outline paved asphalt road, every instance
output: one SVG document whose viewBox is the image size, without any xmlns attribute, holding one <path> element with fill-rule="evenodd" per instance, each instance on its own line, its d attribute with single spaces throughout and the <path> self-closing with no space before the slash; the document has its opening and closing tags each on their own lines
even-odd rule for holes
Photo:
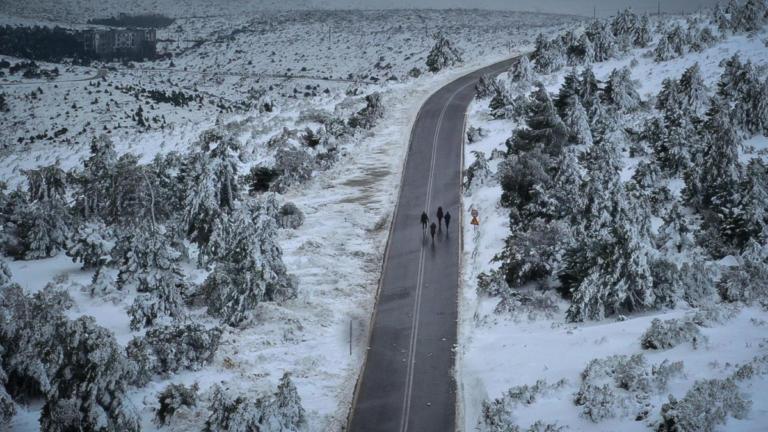
<svg viewBox="0 0 768 432">
<path fill-rule="evenodd" d="M 450 432 L 455 430 L 456 388 L 453 375 L 454 357 L 453 347 L 456 343 L 458 287 L 459 282 L 462 160 L 465 112 L 474 95 L 475 84 L 482 74 L 497 74 L 509 68 L 513 60 L 508 60 L 476 71 L 449 84 L 431 96 L 422 107 L 413 128 L 396 211 L 383 266 L 383 272 L 364 372 L 358 386 L 350 422 L 350 430 L 356 432 L 398 431 L 427 432 Z M 453 222 L 447 231 L 444 225 L 433 241 L 423 235 L 419 219 L 425 209 L 433 222 L 437 220 L 435 214 L 439 205 L 451 213 Z"/>
</svg>

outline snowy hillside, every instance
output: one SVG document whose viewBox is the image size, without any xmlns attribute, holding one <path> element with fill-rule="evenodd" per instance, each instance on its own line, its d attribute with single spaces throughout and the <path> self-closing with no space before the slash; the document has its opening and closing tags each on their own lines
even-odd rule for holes
<svg viewBox="0 0 768 432">
<path fill-rule="evenodd" d="M 464 207 L 480 211 L 481 228 L 465 227 L 464 278 L 461 306 L 459 378 L 465 430 L 649 430 L 764 430 L 768 424 L 768 341 L 764 327 L 768 319 L 768 250 L 767 241 L 768 133 L 768 19 L 764 2 L 753 0 L 683 20 L 649 22 L 628 12 L 556 37 L 538 37 L 534 52 L 497 80 L 484 80 L 469 112 Z"/>
<path fill-rule="evenodd" d="M 463 62 L 437 52 L 433 64 L 447 69 L 428 73 L 427 60 L 436 40 L 425 36 L 425 24 L 411 12 L 364 12 L 273 13 L 214 19 L 183 18 L 159 33 L 162 50 L 171 54 L 169 59 L 141 63 L 80 66 L 4 57 L 0 62 L 3 142 L 0 201 L 4 255 L 0 303 L 0 384 L 0 417 L 13 431 L 54 430 L 57 425 L 88 428 L 103 424 L 109 430 L 234 430 L 238 427 L 314 431 L 339 430 L 345 421 L 363 356 L 384 246 L 411 125 L 422 102 L 439 87 L 469 71 L 530 48 L 536 31 L 557 32 L 576 19 L 545 15 L 445 11 L 422 11 L 431 32 L 441 29 L 450 45 L 462 49 Z M 5 16 L 5 23 L 30 24 L 34 19 Z M 83 377 L 72 370 L 93 371 Z M 330 26 L 331 41 L 322 39 Z"/>
</svg>

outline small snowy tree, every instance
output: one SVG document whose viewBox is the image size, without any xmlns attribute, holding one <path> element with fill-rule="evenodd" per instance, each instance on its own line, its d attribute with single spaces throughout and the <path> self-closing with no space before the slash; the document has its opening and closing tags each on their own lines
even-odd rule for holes
<svg viewBox="0 0 768 432">
<path fill-rule="evenodd" d="M 135 362 L 138 368 L 137 374 L 135 379 L 138 386 L 144 385 L 156 375 L 164 375 L 181 370 L 198 370 L 212 362 L 221 340 L 222 330 L 216 327 L 208 329 L 198 324 L 186 324 L 152 328 L 143 336 L 133 338 L 126 349 L 128 358 Z"/>
<path fill-rule="evenodd" d="M 517 62 L 514 62 L 510 68 L 509 73 L 512 85 L 519 89 L 526 89 L 533 83 L 534 74 L 530 59 L 527 55 L 523 55 Z"/>
<path fill-rule="evenodd" d="M 110 254 L 114 243 L 113 234 L 110 228 L 99 221 L 87 222 L 76 229 L 70 240 L 70 244 L 66 253 L 75 262 L 81 262 L 83 269 L 96 268 L 108 264 L 111 260 Z"/>
<path fill-rule="evenodd" d="M 280 228 L 297 229 L 304 223 L 305 217 L 302 211 L 292 202 L 287 202 L 280 207 L 279 214 L 277 217 L 277 223 Z"/>
<path fill-rule="evenodd" d="M 444 69 L 444 68 L 453 66 L 462 62 L 461 51 L 457 48 L 441 33 L 437 33 L 433 37 L 435 40 L 435 44 L 427 56 L 426 65 L 430 72 L 438 72 Z"/>
<path fill-rule="evenodd" d="M 559 38 L 549 39 L 543 34 L 539 34 L 536 39 L 534 51 L 531 55 L 531 60 L 535 67 L 536 71 L 542 74 L 547 74 L 560 70 L 566 63 L 566 59 L 565 50 Z"/>
<path fill-rule="evenodd" d="M 641 101 L 640 97 L 635 88 L 635 84 L 631 81 L 631 72 L 627 67 L 620 69 L 614 69 L 610 74 L 603 93 L 603 98 L 607 104 L 615 107 L 621 111 L 631 111 L 639 107 Z"/>
<path fill-rule="evenodd" d="M 351 117 L 348 122 L 349 127 L 353 128 L 372 129 L 384 115 L 384 110 L 381 93 L 377 92 L 373 92 L 365 97 L 366 106 Z"/>
<path fill-rule="evenodd" d="M 617 47 L 616 40 L 611 31 L 608 23 L 600 20 L 594 20 L 589 24 L 585 30 L 585 34 L 587 35 L 592 43 L 594 56 L 592 60 L 595 62 L 602 62 L 611 59 L 616 55 Z"/>
<path fill-rule="evenodd" d="M 475 96 L 480 99 L 488 98 L 492 96 L 496 93 L 496 89 L 499 85 L 495 77 L 485 74 L 480 77 L 480 78 L 475 86 Z"/>
<path fill-rule="evenodd" d="M 169 384 L 158 396 L 159 407 L 155 410 L 155 419 L 158 424 L 162 426 L 167 424 L 170 419 L 177 411 L 183 407 L 190 408 L 196 406 L 199 388 L 196 383 L 189 387 L 182 384 Z"/>
<path fill-rule="evenodd" d="M 282 259 L 282 251 L 277 242 L 277 228 L 274 216 L 267 211 L 242 207 L 228 217 L 222 219 L 217 223 L 206 254 L 218 263 L 205 282 L 203 288 L 209 314 L 220 317 L 229 325 L 238 325 L 247 319 L 251 311 L 262 301 L 279 301 L 295 297 L 296 293 L 295 283 L 288 274 Z"/>
<path fill-rule="evenodd" d="M 702 78 L 699 65 L 697 63 L 685 70 L 680 79 L 679 87 L 682 98 L 682 106 L 694 113 L 699 114 L 705 110 L 708 99 L 707 90 Z"/>
</svg>

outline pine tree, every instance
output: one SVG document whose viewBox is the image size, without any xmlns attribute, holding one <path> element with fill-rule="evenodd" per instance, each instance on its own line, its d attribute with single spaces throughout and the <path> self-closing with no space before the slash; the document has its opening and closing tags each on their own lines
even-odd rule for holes
<svg viewBox="0 0 768 432">
<path fill-rule="evenodd" d="M 430 72 L 438 72 L 444 68 L 453 66 L 462 62 L 462 58 L 460 50 L 454 46 L 442 33 L 438 33 L 433 36 L 435 40 L 435 44 L 428 55 L 426 62 L 427 67 Z"/>
<path fill-rule="evenodd" d="M 738 181 L 740 168 L 738 158 L 738 149 L 741 143 L 733 128 L 727 107 L 722 101 L 714 99 L 707 113 L 707 117 L 703 127 L 705 134 L 702 162 L 699 181 L 703 190 L 701 201 L 703 205 L 708 207 L 716 206 L 732 194 Z"/>
<path fill-rule="evenodd" d="M 112 253 L 112 258 L 119 269 L 117 284 L 118 288 L 122 289 L 127 285 L 137 280 L 141 277 L 150 277 L 154 274 L 166 271 L 177 272 L 176 266 L 182 254 L 176 249 L 176 245 L 171 235 L 167 233 L 161 225 L 152 229 L 141 228 L 133 231 L 123 232 L 118 239 Z"/>
<path fill-rule="evenodd" d="M 708 99 L 707 90 L 700 72 L 699 64 L 697 63 L 687 69 L 681 76 L 679 84 L 680 96 L 682 96 L 682 106 L 694 114 L 698 114 L 704 111 Z"/>
<path fill-rule="evenodd" d="M 594 55 L 592 61 L 597 62 L 602 62 L 610 59 L 616 56 L 617 47 L 615 39 L 607 23 L 599 20 L 594 20 L 586 28 L 585 33 L 589 38 L 592 43 Z"/>
<path fill-rule="evenodd" d="M 675 253 L 680 254 L 694 246 L 691 230 L 689 226 L 689 221 L 684 217 L 676 201 L 663 218 L 663 223 L 659 230 L 659 234 L 656 242 L 659 250 L 667 255 Z"/>
<path fill-rule="evenodd" d="M 566 110 L 565 116 L 563 119 L 570 132 L 571 140 L 578 144 L 590 146 L 593 142 L 592 133 L 588 116 L 585 109 L 581 104 L 577 96 L 571 96 L 570 105 Z"/>
<path fill-rule="evenodd" d="M 721 33 L 724 33 L 730 29 L 731 27 L 730 19 L 721 5 L 718 2 L 714 7 L 712 11 L 712 24 L 716 25 Z"/>
<path fill-rule="evenodd" d="M 766 14 L 768 11 L 764 0 L 746 0 L 746 2 L 737 10 L 732 13 L 733 24 L 734 30 L 749 32 L 759 30 L 766 21 Z"/>
<path fill-rule="evenodd" d="M 726 213 L 721 229 L 721 235 L 731 241 L 737 249 L 742 249 L 748 242 L 753 241 L 763 244 L 768 240 L 768 169 L 761 159 L 752 159 L 747 166 L 737 201 L 732 212 Z"/>
<path fill-rule="evenodd" d="M 611 72 L 602 96 L 606 103 L 615 107 L 621 111 L 631 111 L 639 107 L 640 103 L 640 97 L 635 88 L 635 84 L 631 81 L 631 72 L 627 67 L 620 69 L 615 69 Z"/>
<path fill-rule="evenodd" d="M 567 64 L 570 66 L 578 66 L 593 61 L 595 55 L 594 52 L 594 48 L 590 39 L 586 34 L 582 33 L 576 40 L 576 41 L 566 46 Z"/>
<path fill-rule="evenodd" d="M 527 151 L 537 144 L 541 144 L 548 154 L 556 155 L 560 153 L 568 138 L 568 129 L 560 118 L 548 93 L 543 85 L 539 85 L 537 90 L 533 92 L 526 114 L 526 128 L 518 129 L 515 133 L 513 142 L 515 151 Z"/>
<path fill-rule="evenodd" d="M 652 36 L 648 14 L 644 14 L 640 19 L 635 35 L 633 42 L 634 46 L 640 48 L 644 48 L 648 46 L 652 40 Z"/>
<path fill-rule="evenodd" d="M 590 115 L 590 122 L 593 118 L 592 113 L 595 103 L 598 98 L 599 90 L 599 83 L 590 67 L 588 66 L 582 71 L 580 79 L 579 92 L 579 97 L 582 104 Z"/>
<path fill-rule="evenodd" d="M 663 35 L 659 40 L 655 49 L 654 50 L 654 60 L 657 62 L 662 62 L 670 60 L 675 58 L 675 53 L 669 40 L 668 36 Z"/>
<path fill-rule="evenodd" d="M 125 396 L 127 385 L 133 374 L 133 370 L 112 334 L 107 330 L 96 325 L 94 317 L 82 317 L 56 329 L 56 339 L 60 345 L 60 360 L 62 365 L 50 378 L 51 389 L 48 393 L 46 403 L 43 407 L 40 422 L 41 430 L 47 432 L 77 430 L 140 431 L 139 419 Z"/>
<path fill-rule="evenodd" d="M 625 9 L 616 15 L 611 22 L 611 30 L 613 35 L 616 39 L 618 47 L 622 51 L 626 51 L 632 47 L 639 31 L 640 21 L 637 15 L 636 15 L 629 9 Z"/>
<path fill-rule="evenodd" d="M 566 64 L 565 51 L 559 38 L 550 40 L 544 35 L 540 33 L 536 38 L 534 51 L 531 55 L 531 60 L 535 66 L 536 71 L 542 74 L 548 74 L 559 70 Z"/>
<path fill-rule="evenodd" d="M 290 373 L 286 372 L 281 378 L 272 402 L 268 411 L 271 415 L 265 416 L 265 429 L 279 431 L 300 431 L 306 424 L 306 414 L 296 387 L 291 380 Z"/>
<path fill-rule="evenodd" d="M 615 314 L 639 311 L 653 307 L 656 301 L 651 273 L 651 260 L 653 248 L 650 242 L 650 215 L 644 202 L 626 198 L 620 201 L 619 214 L 611 227 L 605 240 L 597 243 L 597 249 L 592 258 L 587 257 L 587 270 L 593 265 L 585 274 L 583 266 L 579 274 L 586 276 L 572 291 L 572 302 L 566 317 L 570 321 L 599 320 Z M 574 262 L 566 263 L 566 271 L 561 276 L 573 287 L 574 281 L 569 279 L 573 274 Z M 569 255 L 572 261 L 576 255 Z"/>
<path fill-rule="evenodd" d="M 212 362 L 221 340 L 222 330 L 216 327 L 208 329 L 199 324 L 187 324 L 158 327 L 149 329 L 144 336 L 135 337 L 128 344 L 126 351 L 129 359 L 137 363 L 138 370 L 134 381 L 137 385 L 142 386 L 149 382 L 155 375 L 164 375 L 181 370 L 199 370 Z"/>
<path fill-rule="evenodd" d="M 532 84 L 534 76 L 533 68 L 529 58 L 527 55 L 522 55 L 518 61 L 513 63 L 509 70 L 510 78 L 514 86 L 520 89 L 526 89 Z"/>
<path fill-rule="evenodd" d="M 76 229 L 70 240 L 66 254 L 75 262 L 81 262 L 83 269 L 96 268 L 103 266 L 111 261 L 110 255 L 113 243 L 113 232 L 99 220 L 92 222 L 87 222 Z"/>
<path fill-rule="evenodd" d="M 564 81 L 559 90 L 557 96 L 553 102 L 554 106 L 556 107 L 561 118 L 566 119 L 566 110 L 572 103 L 571 98 L 575 96 L 580 98 L 582 92 L 580 79 L 574 68 L 569 73 L 564 76 Z"/>
<path fill-rule="evenodd" d="M 282 251 L 277 242 L 277 229 L 274 216 L 262 210 L 244 207 L 217 222 L 206 253 L 217 264 L 205 282 L 204 289 L 209 314 L 220 317 L 229 325 L 237 325 L 245 321 L 260 301 L 282 301 L 296 296 L 296 289 L 294 281 L 288 274 L 282 259 Z"/>
</svg>

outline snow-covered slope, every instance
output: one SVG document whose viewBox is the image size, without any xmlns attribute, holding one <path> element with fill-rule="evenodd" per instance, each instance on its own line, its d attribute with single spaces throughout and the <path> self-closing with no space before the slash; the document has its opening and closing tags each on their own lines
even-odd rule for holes
<svg viewBox="0 0 768 432">
<path fill-rule="evenodd" d="M 560 241 L 545 236 L 510 237 L 510 242 L 530 241 L 532 245 L 510 245 L 505 242 L 512 231 L 521 232 L 509 207 L 502 207 L 501 164 L 526 153 L 506 150 L 515 145 L 514 130 L 526 127 L 523 113 L 504 119 L 493 119 L 490 98 L 477 98 L 470 107 L 467 126 L 484 130 L 480 133 L 474 132 L 464 151 L 467 166 L 477 160 L 476 152 L 483 152 L 489 173 L 478 170 L 464 198 L 464 210 L 478 209 L 481 222 L 479 229 L 464 226 L 463 284 L 460 311 L 460 346 L 458 377 L 463 413 L 463 430 L 500 430 L 517 424 L 521 430 L 543 430 L 544 424 L 555 424 L 568 430 L 635 431 L 661 428 L 662 406 L 669 403 L 668 394 L 680 400 L 691 390 L 689 403 L 704 392 L 691 391 L 695 383 L 703 380 L 722 379 L 717 385 L 736 382 L 738 390 L 752 407 L 745 412 L 730 406 L 721 411 L 722 418 L 710 417 L 715 399 L 731 394 L 722 386 L 692 412 L 665 413 L 670 419 L 697 415 L 706 429 L 682 425 L 682 430 L 764 430 L 768 422 L 768 381 L 765 376 L 766 335 L 764 326 L 768 316 L 763 302 L 750 305 L 718 303 L 700 308 L 678 300 L 674 309 L 668 307 L 583 323 L 569 322 L 567 312 L 571 304 L 554 292 L 558 285 L 557 272 L 562 270 L 563 250 L 539 259 L 544 266 L 555 264 L 554 275 L 520 286 L 511 285 L 511 292 L 523 293 L 521 297 L 490 296 L 478 293 L 478 276 L 500 268 L 509 258 L 493 259 L 507 247 L 514 253 L 530 246 L 531 254 L 548 251 L 547 246 Z M 605 83 L 614 69 L 627 68 L 645 107 L 613 117 L 616 128 L 642 132 L 652 117 L 661 115 L 653 107 L 665 79 L 679 80 L 685 71 L 697 63 L 709 96 L 715 93 L 724 68 L 722 62 L 737 53 L 743 62 L 752 62 L 763 81 L 768 63 L 765 28 L 748 34 L 726 31 L 723 38 L 707 48 L 667 61 L 655 62 L 653 49 L 663 32 L 657 31 L 649 48 L 630 50 L 610 60 L 590 65 L 598 81 Z M 722 316 L 701 326 L 693 325 L 695 335 L 676 346 L 653 349 L 644 348 L 640 341 L 655 319 L 700 322 L 703 313 Z M 626 188 L 639 166 L 654 160 L 654 152 L 639 150 L 649 142 L 631 139 L 611 142 L 620 156 L 620 182 Z M 698 248 L 686 246 L 682 253 L 664 252 L 678 264 L 703 259 L 715 273 L 730 271 L 746 274 L 737 255 L 717 259 Z M 744 165 L 752 158 L 768 160 L 766 136 L 747 133 L 740 147 L 739 159 Z M 566 66 L 556 73 L 535 74 L 554 101 L 572 69 Z M 686 184 L 682 176 L 671 175 L 656 180 L 670 191 L 673 200 L 684 202 L 680 192 Z M 509 91 L 509 101 L 534 89 L 529 85 L 515 86 L 512 77 L 504 74 L 500 79 Z M 664 375 L 655 366 L 682 361 L 682 372 Z M 665 382 L 646 389 L 639 389 L 637 380 L 641 375 Z M 662 220 L 654 211 L 649 224 L 653 238 L 659 236 Z M 709 238 L 695 221 L 688 226 L 703 245 Z M 737 368 L 746 365 L 764 371 L 741 378 Z M 515 256 L 517 262 L 534 264 L 538 257 Z M 542 185 L 538 196 L 550 197 L 551 185 Z M 577 155 L 586 153 L 591 145 L 572 146 Z M 594 359 L 604 359 L 618 355 L 628 358 L 589 364 Z M 586 198 L 578 193 L 567 198 L 575 204 Z M 705 26 L 709 19 L 707 15 L 695 22 Z M 670 29 L 676 20 L 656 28 Z M 634 355 L 643 355 L 645 360 L 629 359 Z M 578 66 L 573 69 L 579 75 L 585 66 Z M 765 249 L 764 237 L 755 238 Z M 566 221 L 564 227 L 576 228 Z"/>
</svg>

